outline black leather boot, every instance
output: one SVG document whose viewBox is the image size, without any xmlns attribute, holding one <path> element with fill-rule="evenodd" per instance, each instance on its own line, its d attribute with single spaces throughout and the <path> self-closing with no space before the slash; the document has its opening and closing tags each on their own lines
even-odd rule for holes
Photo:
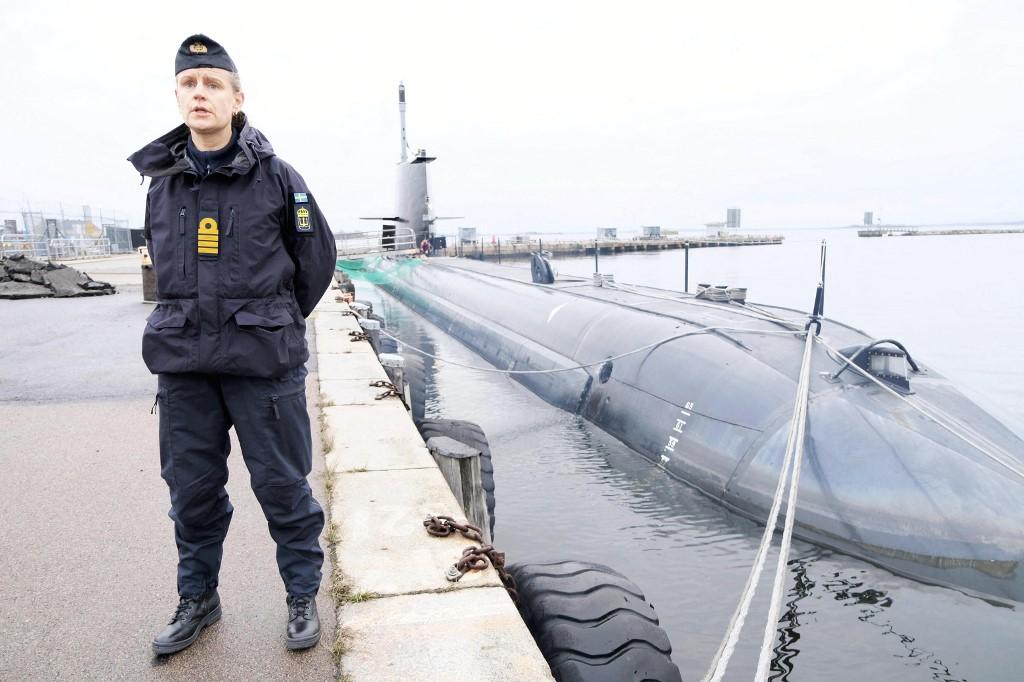
<svg viewBox="0 0 1024 682">
<path fill-rule="evenodd" d="M 307 597 L 289 595 L 287 599 L 289 618 L 287 629 L 287 650 L 298 650 L 313 647 L 319 642 L 321 634 L 321 628 L 314 596 Z"/>
<path fill-rule="evenodd" d="M 198 637 L 204 627 L 218 621 L 221 616 L 221 608 L 219 596 L 214 589 L 196 597 L 181 597 L 177 608 L 169 623 L 152 642 L 152 648 L 155 654 L 163 655 L 177 652 L 190 646 Z"/>
</svg>

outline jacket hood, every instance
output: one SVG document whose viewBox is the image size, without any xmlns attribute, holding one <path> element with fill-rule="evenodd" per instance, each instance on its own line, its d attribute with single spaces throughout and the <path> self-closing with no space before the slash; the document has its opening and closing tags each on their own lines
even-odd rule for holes
<svg viewBox="0 0 1024 682">
<path fill-rule="evenodd" d="M 186 153 L 186 146 L 190 131 L 186 125 L 182 124 L 137 151 L 127 158 L 141 175 L 152 177 L 159 177 L 177 174 L 185 171 L 196 172 Z M 238 142 L 239 150 L 231 164 L 227 166 L 232 172 L 243 175 L 247 173 L 261 161 L 274 155 L 274 151 L 268 139 L 257 129 L 251 126 L 243 113 L 241 129 L 238 134 Z"/>
</svg>

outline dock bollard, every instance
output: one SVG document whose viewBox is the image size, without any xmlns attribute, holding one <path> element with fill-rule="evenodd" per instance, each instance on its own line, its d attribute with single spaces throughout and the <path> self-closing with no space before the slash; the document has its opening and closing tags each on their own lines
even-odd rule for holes
<svg viewBox="0 0 1024 682">
<path fill-rule="evenodd" d="M 380 353 L 378 359 L 383 367 L 391 382 L 395 387 L 405 398 L 406 405 L 411 404 L 407 385 L 404 377 L 405 361 L 404 357 L 395 353 Z"/>
<path fill-rule="evenodd" d="M 380 350 L 380 321 L 369 319 L 359 319 L 359 325 L 368 337 L 375 354 L 379 354 Z"/>
<path fill-rule="evenodd" d="M 426 442 L 427 447 L 460 505 L 469 523 L 480 528 L 485 544 L 490 544 L 491 540 L 489 531 L 490 525 L 480 467 L 480 451 L 446 436 L 430 437 Z"/>
</svg>

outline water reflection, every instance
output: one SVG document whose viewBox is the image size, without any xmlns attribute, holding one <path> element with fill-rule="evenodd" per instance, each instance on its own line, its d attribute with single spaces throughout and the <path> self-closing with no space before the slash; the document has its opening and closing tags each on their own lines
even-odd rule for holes
<svg viewBox="0 0 1024 682">
<path fill-rule="evenodd" d="M 864 581 L 853 578 L 844 577 L 838 572 L 833 572 L 831 580 L 823 581 L 823 588 L 845 607 L 856 607 L 859 612 L 857 619 L 881 630 L 881 634 L 886 637 L 894 637 L 905 650 L 904 658 L 913 661 L 915 666 L 926 664 L 932 672 L 932 679 L 948 682 L 966 682 L 964 678 L 954 676 L 947 666 L 939 659 L 934 651 L 924 649 L 916 645 L 917 637 L 897 630 L 891 620 L 886 616 L 886 612 L 894 603 L 893 597 L 883 591 L 871 588 L 864 588 Z"/>
</svg>

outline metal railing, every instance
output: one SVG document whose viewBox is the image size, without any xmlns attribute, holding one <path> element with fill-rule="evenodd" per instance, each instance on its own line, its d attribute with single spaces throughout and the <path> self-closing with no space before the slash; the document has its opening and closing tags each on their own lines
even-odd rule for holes
<svg viewBox="0 0 1024 682">
<path fill-rule="evenodd" d="M 44 240 L 33 236 L 13 235 L 4 235 L 0 240 L 0 255 L 7 256 L 18 254 L 22 254 L 29 257 L 53 260 L 66 260 L 96 258 L 111 256 L 111 249 L 110 240 L 106 238 L 56 239 Z"/>
<path fill-rule="evenodd" d="M 415 234 L 412 228 L 404 226 L 396 226 L 394 231 L 378 229 L 361 232 L 340 233 L 336 235 L 336 244 L 339 257 L 360 256 L 391 252 L 416 250 L 418 246 Z"/>
<path fill-rule="evenodd" d="M 53 239 L 48 242 L 51 260 L 65 260 L 95 258 L 100 258 L 110 256 L 111 252 L 110 240 L 106 238 L 100 238 L 92 239 L 84 238 L 82 239 Z"/>
<path fill-rule="evenodd" d="M 49 254 L 46 241 L 32 237 L 28 237 L 21 235 L 5 235 L 0 238 L 0 255 L 5 257 L 20 254 L 34 258 L 48 258 Z"/>
</svg>

